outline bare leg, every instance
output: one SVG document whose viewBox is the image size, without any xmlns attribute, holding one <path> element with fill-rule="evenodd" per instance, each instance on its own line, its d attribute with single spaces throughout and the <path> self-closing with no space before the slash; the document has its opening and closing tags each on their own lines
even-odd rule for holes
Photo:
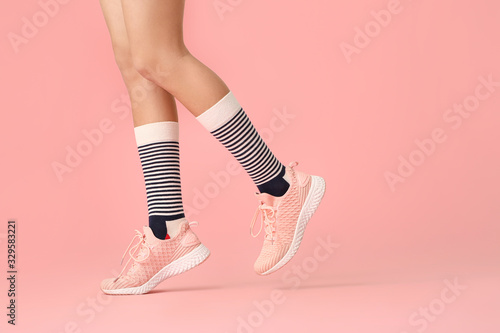
<svg viewBox="0 0 500 333">
<path fill-rule="evenodd" d="M 184 0 L 121 0 L 121 9 L 118 5 L 118 0 L 101 0 L 113 41 L 117 62 L 133 99 L 133 90 L 136 85 L 148 84 L 148 80 L 156 84 L 146 99 L 135 101 L 134 122 L 136 126 L 143 122 L 177 119 L 173 96 L 183 104 L 233 155 L 245 169 L 259 189 L 259 209 L 263 217 L 265 239 L 262 251 L 254 266 L 258 274 L 267 275 L 283 267 L 295 254 L 301 242 L 305 227 L 318 205 L 324 193 L 325 183 L 321 177 L 312 176 L 293 169 L 298 163 L 292 163 L 287 169 L 271 152 L 223 81 L 212 71 L 191 55 L 183 42 L 183 26 Z M 105 293 L 142 293 L 153 289 L 157 270 L 151 268 L 143 270 L 149 272 L 148 281 L 140 286 L 134 269 L 127 273 L 132 279 L 110 279 L 103 281 L 101 287 Z M 193 268 L 192 258 L 197 258 L 196 265 L 204 261 L 209 253 L 202 245 L 194 244 L 202 252 L 195 252 L 182 267 Z M 154 145 L 153 150 L 147 157 L 146 167 L 151 169 L 151 161 L 157 154 Z M 155 244 L 154 236 L 137 235 L 146 243 Z M 184 223 L 179 235 L 186 237 L 189 226 L 183 218 Z M 165 180 L 164 184 L 175 183 L 177 187 L 175 191 L 180 193 L 180 181 Z M 172 146 L 170 141 L 158 141 L 158 150 L 163 145 Z M 167 148 L 172 157 L 178 156 L 178 149 Z M 138 264 L 140 269 L 155 261 L 144 261 Z M 197 237 L 190 237 L 180 244 L 188 244 Z M 161 185 L 163 181 L 155 179 L 151 186 Z M 147 254 L 155 255 L 155 248 L 148 248 Z M 144 136 L 150 136 L 151 124 L 147 124 L 148 128 Z M 168 249 L 163 252 L 179 253 L 177 249 Z M 160 244 L 178 244 L 173 242 L 164 242 Z M 172 202 L 171 197 L 166 197 L 167 202 Z M 150 198 L 158 195 L 152 192 Z M 142 145 L 147 150 L 150 145 Z M 164 278 L 169 276 L 167 271 Z"/>
<path fill-rule="evenodd" d="M 116 62 L 119 68 L 130 96 L 133 114 L 134 127 L 150 123 L 164 121 L 177 121 L 177 110 L 174 97 L 169 93 L 154 83 L 148 80 L 138 73 L 133 64 L 130 48 L 130 44 L 125 25 L 123 14 L 122 5 L 120 0 L 100 0 L 102 9 L 110 34 Z"/>
<path fill-rule="evenodd" d="M 181 219 L 184 217 L 181 193 L 179 162 L 179 134 L 178 118 L 175 100 L 173 96 L 161 87 L 143 77 L 135 68 L 132 60 L 129 41 L 120 0 L 101 0 L 101 4 L 111 37 L 116 61 L 128 90 L 132 106 L 134 126 L 134 131 L 146 184 L 149 218 L 149 225 L 157 238 L 164 239 L 167 235 L 167 222 L 170 235 L 176 234 Z"/>
<path fill-rule="evenodd" d="M 284 195 L 290 184 L 284 179 L 285 168 L 268 148 L 225 83 L 211 70 L 191 55 L 184 43 L 183 36 L 183 21 L 185 0 L 121 0 L 126 28 L 129 40 L 133 63 L 136 70 L 142 75 L 168 91 L 190 111 L 233 155 L 245 169 L 260 191 L 277 196 Z"/>
<path fill-rule="evenodd" d="M 183 26 L 184 0 L 122 0 L 123 12 L 134 66 L 137 71 L 145 77 L 168 91 L 192 113 L 198 116 L 216 103 L 229 92 L 228 86 L 211 70 L 191 55 L 184 43 L 183 36 Z"/>
</svg>

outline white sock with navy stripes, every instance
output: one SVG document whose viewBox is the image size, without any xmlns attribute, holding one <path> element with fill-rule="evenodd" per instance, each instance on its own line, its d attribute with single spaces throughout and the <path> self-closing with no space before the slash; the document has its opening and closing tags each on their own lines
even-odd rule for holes
<svg viewBox="0 0 500 333">
<path fill-rule="evenodd" d="M 168 121 L 145 124 L 134 128 L 135 135 L 146 185 L 147 199 L 149 218 L 149 225 L 156 237 L 160 239 L 167 239 L 176 235 L 179 223 L 179 219 L 183 218 L 184 214 L 181 193 L 179 149 L 179 126 L 177 122 Z M 167 232 L 167 223 L 168 225 L 168 235 Z"/>
<path fill-rule="evenodd" d="M 244 111 L 232 93 L 231 91 L 227 95 L 206 111 L 197 117 L 201 124 L 208 130 L 228 149 L 244 168 L 257 186 L 260 192 L 269 194 L 275 196 L 281 196 L 286 193 L 289 187 L 289 183 L 283 178 L 285 174 L 285 167 L 272 153 L 254 127 Z"/>
</svg>

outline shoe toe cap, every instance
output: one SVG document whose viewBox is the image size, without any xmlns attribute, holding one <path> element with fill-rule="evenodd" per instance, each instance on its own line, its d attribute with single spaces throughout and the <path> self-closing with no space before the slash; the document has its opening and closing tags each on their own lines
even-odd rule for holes
<svg viewBox="0 0 500 333">
<path fill-rule="evenodd" d="M 107 290 L 111 290 L 115 289 L 115 278 L 108 278 L 103 280 L 102 279 L 100 286 L 101 290 L 104 292 Z"/>
<path fill-rule="evenodd" d="M 254 265 L 254 269 L 257 274 L 262 275 L 266 275 L 270 273 L 266 273 L 277 265 L 280 261 L 285 255 L 288 249 L 288 247 L 281 246 L 277 245 L 270 245 L 263 248 L 261 252 Z"/>
</svg>

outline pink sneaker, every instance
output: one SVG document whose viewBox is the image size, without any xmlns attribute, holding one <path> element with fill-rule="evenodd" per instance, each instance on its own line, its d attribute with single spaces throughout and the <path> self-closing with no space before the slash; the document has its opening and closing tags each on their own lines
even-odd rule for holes
<svg viewBox="0 0 500 333">
<path fill-rule="evenodd" d="M 281 197 L 274 197 L 266 193 L 256 194 L 260 203 L 251 224 L 251 235 L 256 238 L 262 230 L 264 224 L 265 237 L 263 246 L 254 266 L 255 271 L 261 275 L 267 275 L 276 271 L 285 265 L 296 253 L 300 245 L 307 224 L 321 202 L 326 186 L 324 179 L 318 176 L 312 176 L 293 169 L 299 163 L 293 162 L 287 168 L 285 178 L 290 182 L 290 189 Z M 260 211 L 262 220 L 260 230 L 256 235 L 253 234 L 254 224 Z"/>
<path fill-rule="evenodd" d="M 124 254 L 122 261 L 128 250 L 130 257 L 119 276 L 115 278 L 104 279 L 101 283 L 101 288 L 104 293 L 109 294 L 143 294 L 148 292 L 154 288 L 160 283 L 166 279 L 190 270 L 200 264 L 209 256 L 210 252 L 205 246 L 201 244 L 197 237 L 189 226 L 197 223 L 195 222 L 188 223 L 186 219 L 181 219 L 179 226 L 179 230 L 176 236 L 170 239 L 165 240 L 161 240 L 155 237 L 151 229 L 147 226 L 143 226 L 144 234 L 137 230 L 135 235 Z M 126 274 L 123 274 L 131 259 L 134 261 Z M 136 239 L 140 240 L 133 247 L 132 244 Z"/>
</svg>

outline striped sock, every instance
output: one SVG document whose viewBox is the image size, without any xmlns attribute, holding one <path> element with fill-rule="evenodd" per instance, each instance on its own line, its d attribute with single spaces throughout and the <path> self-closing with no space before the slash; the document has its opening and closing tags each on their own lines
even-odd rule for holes
<svg viewBox="0 0 500 333">
<path fill-rule="evenodd" d="M 289 187 L 289 183 L 283 178 L 285 174 L 285 167 L 272 153 L 254 127 L 244 111 L 232 93 L 231 91 L 227 95 L 209 109 L 197 117 L 201 124 L 215 136 L 232 154 L 244 168 L 257 186 L 261 193 L 267 193 L 274 196 L 281 196 L 286 193 Z"/>
<path fill-rule="evenodd" d="M 181 193 L 179 150 L 179 126 L 177 122 L 168 121 L 145 124 L 134 128 L 135 136 L 146 185 L 148 211 L 149 215 L 149 226 L 152 230 L 155 236 L 160 239 L 167 239 L 171 237 L 167 234 L 167 221 L 171 221 L 172 229 L 176 229 L 177 225 L 174 221 L 184 217 Z"/>
</svg>

